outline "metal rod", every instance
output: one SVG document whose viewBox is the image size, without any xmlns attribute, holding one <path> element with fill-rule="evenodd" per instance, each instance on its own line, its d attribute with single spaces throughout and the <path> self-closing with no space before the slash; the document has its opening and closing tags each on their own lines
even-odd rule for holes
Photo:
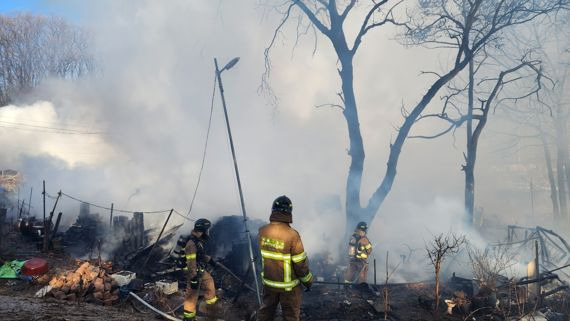
<svg viewBox="0 0 570 321">
<path fill-rule="evenodd" d="M 252 243 L 249 229 L 247 223 L 247 216 L 245 207 L 243 194 L 236 157 L 232 134 L 231 131 L 227 109 L 224 95 L 224 91 L 221 77 L 221 73 L 219 69 L 217 60 L 215 57 L 214 60 L 216 71 L 216 75 L 218 79 L 218 83 L 220 91 L 224 113 L 229 139 L 234 165 L 236 177 L 240 198 L 241 207 L 244 220 L 243 219 L 247 239 L 248 239 L 250 259 L 251 261 L 258 303 L 261 307 L 261 299 L 258 282 Z"/>
<path fill-rule="evenodd" d="M 227 267 L 221 263 L 220 262 L 216 262 L 216 265 L 223 269 L 225 271 L 231 276 L 235 279 L 241 282 L 244 287 L 251 291 L 256 293 L 256 290 L 247 284 Z"/>
<path fill-rule="evenodd" d="M 154 249 L 157 245 L 167 225 L 172 214 L 174 209 L 171 209 L 171 210 L 160 232 L 156 241 L 153 245 L 149 252 L 145 261 L 140 270 L 142 271 L 144 269 L 150 258 Z"/>
</svg>

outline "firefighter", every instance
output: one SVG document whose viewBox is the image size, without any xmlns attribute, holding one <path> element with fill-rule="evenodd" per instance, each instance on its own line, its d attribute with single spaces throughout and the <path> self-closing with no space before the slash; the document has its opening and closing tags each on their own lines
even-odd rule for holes
<svg viewBox="0 0 570 321">
<path fill-rule="evenodd" d="M 287 321 L 300 319 L 300 313 L 302 289 L 301 284 L 310 289 L 313 281 L 313 277 L 310 271 L 307 256 L 304 250 L 300 235 L 296 230 L 290 227 L 292 220 L 292 202 L 287 196 L 279 196 L 273 203 L 270 218 L 270 223 L 259 229 L 258 241 L 262 259 L 262 264 L 263 302 L 258 315 L 258 320 L 262 321 L 273 320 L 276 312 L 277 306 L 281 305 L 283 320 Z"/>
<path fill-rule="evenodd" d="M 194 321 L 196 316 L 196 311 L 199 294 L 202 293 L 205 301 L 208 307 L 212 307 L 218 300 L 216 294 L 214 281 L 211 275 L 208 271 L 211 271 L 216 265 L 215 261 L 205 253 L 205 246 L 208 240 L 209 236 L 208 232 L 211 225 L 209 220 L 201 218 L 196 221 L 184 250 L 184 254 L 186 259 L 186 265 L 185 269 L 187 280 L 187 284 L 184 303 L 184 321 Z M 215 309 L 209 308 L 210 312 Z"/>
<path fill-rule="evenodd" d="M 355 231 L 350 239 L 348 252 L 349 256 L 349 264 L 345 276 L 345 283 L 353 283 L 356 281 L 359 283 L 366 283 L 367 279 L 368 265 L 368 258 L 372 251 L 372 245 L 366 235 L 367 229 L 367 225 L 364 221 L 357 224 Z"/>
</svg>

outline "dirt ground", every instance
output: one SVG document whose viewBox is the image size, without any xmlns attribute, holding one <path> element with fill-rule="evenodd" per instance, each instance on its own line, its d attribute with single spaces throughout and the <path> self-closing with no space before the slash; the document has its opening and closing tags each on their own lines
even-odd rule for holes
<svg viewBox="0 0 570 321">
<path fill-rule="evenodd" d="M 38 298 L 18 296 L 12 296 L 0 295 L 0 320 L 21 321 L 77 321 L 81 320 L 90 321 L 100 320 L 111 321 L 138 321 L 149 320 L 149 318 L 133 312 L 130 306 L 114 307 L 107 307 L 84 303 L 80 304 L 62 301 L 58 301 L 52 298 Z"/>
</svg>

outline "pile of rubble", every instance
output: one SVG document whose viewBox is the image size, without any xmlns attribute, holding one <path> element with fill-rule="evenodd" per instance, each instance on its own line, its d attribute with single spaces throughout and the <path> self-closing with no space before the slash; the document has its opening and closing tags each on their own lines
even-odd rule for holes
<svg viewBox="0 0 570 321">
<path fill-rule="evenodd" d="M 65 272 L 51 279 L 49 285 L 51 288 L 50 294 L 54 297 L 60 300 L 87 302 L 102 304 L 109 306 L 118 302 L 119 298 L 119 287 L 116 281 L 111 278 L 104 269 L 90 264 L 89 262 L 85 262 L 73 272 Z"/>
</svg>

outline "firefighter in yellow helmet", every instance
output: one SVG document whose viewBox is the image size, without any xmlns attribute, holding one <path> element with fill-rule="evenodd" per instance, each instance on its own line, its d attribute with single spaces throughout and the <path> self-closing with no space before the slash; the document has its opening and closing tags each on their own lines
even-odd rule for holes
<svg viewBox="0 0 570 321">
<path fill-rule="evenodd" d="M 349 242 L 349 248 L 348 252 L 349 258 L 349 264 L 345 276 L 345 283 L 366 283 L 367 279 L 368 265 L 368 258 L 372 251 L 372 245 L 366 235 L 367 229 L 367 224 L 363 222 L 358 223 L 354 232 Z"/>
<path fill-rule="evenodd" d="M 313 281 L 313 277 L 310 271 L 307 256 L 304 250 L 300 235 L 296 230 L 290 227 L 292 220 L 292 202 L 287 196 L 280 196 L 273 202 L 270 223 L 260 228 L 258 239 L 262 260 L 263 302 L 258 314 L 258 321 L 265 321 L 274 320 L 277 306 L 281 305 L 283 320 L 288 321 L 300 320 L 300 313 L 302 290 L 301 283 L 310 289 Z"/>
<path fill-rule="evenodd" d="M 218 301 L 218 297 L 216 296 L 214 280 L 208 270 L 216 266 L 215 261 L 205 253 L 205 246 L 209 237 L 208 232 L 211 225 L 210 221 L 206 219 L 198 219 L 195 224 L 185 248 L 184 251 L 186 262 L 186 266 L 184 270 L 187 274 L 187 285 L 184 303 L 184 321 L 194 321 L 196 316 L 196 311 L 198 298 L 201 292 L 206 304 L 211 307 Z M 211 308 L 209 312 L 218 312 Z"/>
</svg>

